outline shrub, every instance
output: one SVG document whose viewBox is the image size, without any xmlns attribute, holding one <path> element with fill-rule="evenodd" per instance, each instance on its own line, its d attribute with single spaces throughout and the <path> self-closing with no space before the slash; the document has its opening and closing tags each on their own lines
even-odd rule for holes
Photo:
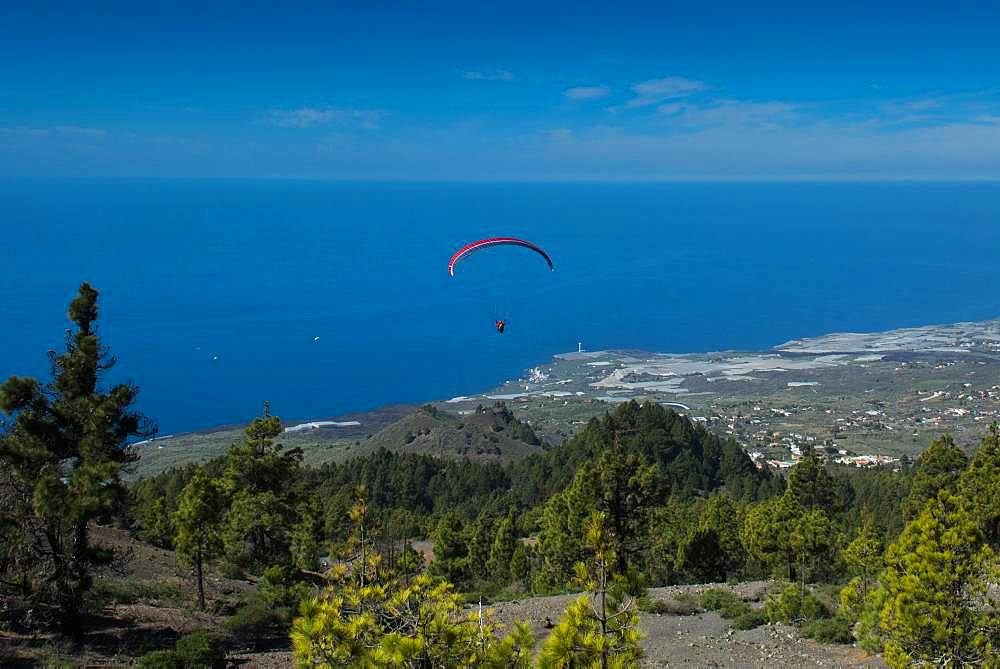
<svg viewBox="0 0 1000 669">
<path fill-rule="evenodd" d="M 712 588 L 702 593 L 699 599 L 701 607 L 709 611 L 720 611 L 725 605 L 735 606 L 737 602 L 742 603 L 740 598 L 730 591 L 716 588 Z"/>
<path fill-rule="evenodd" d="M 751 612 L 751 607 L 745 602 L 736 598 L 736 600 L 725 602 L 718 610 L 719 615 L 726 619 L 734 619 L 740 616 L 748 614 Z"/>
<path fill-rule="evenodd" d="M 859 646 L 870 653 L 879 653 L 883 650 L 880 614 L 885 604 L 888 594 L 885 588 L 880 587 L 869 593 L 865 601 L 860 614 L 857 629 L 857 637 Z"/>
<path fill-rule="evenodd" d="M 71 662 L 57 658 L 50 658 L 45 661 L 45 669 L 74 669 L 75 665 Z M 0 659 L 4 659 L 1 655 Z"/>
<path fill-rule="evenodd" d="M 811 621 L 829 618 L 831 614 L 827 606 L 821 600 L 811 593 L 807 592 L 801 601 L 799 612 L 799 618 L 804 621 Z"/>
<path fill-rule="evenodd" d="M 138 661 L 137 666 L 141 669 L 185 669 L 184 664 L 175 651 L 169 650 L 157 650 L 144 654 Z"/>
<path fill-rule="evenodd" d="M 839 601 L 840 605 L 839 612 L 855 622 L 860 617 L 864 604 L 861 593 L 862 577 L 856 577 L 843 587 L 839 593 Z"/>
<path fill-rule="evenodd" d="M 811 620 L 802 627 L 802 635 L 824 643 L 834 643 L 849 644 L 854 641 L 850 623 L 847 619 L 838 616 L 833 618 Z"/>
<path fill-rule="evenodd" d="M 178 640 L 175 647 L 175 653 L 186 668 L 225 666 L 226 653 L 224 640 L 220 635 L 203 631 L 199 631 L 186 636 Z"/>
<path fill-rule="evenodd" d="M 105 580 L 96 580 L 89 598 L 88 610 L 98 611 L 111 604 L 133 604 L 142 600 L 164 600 L 174 604 L 181 604 L 185 602 L 186 598 L 178 585 L 170 581 L 141 581 L 127 580 L 123 581 Z"/>
<path fill-rule="evenodd" d="M 800 592 L 798 585 L 789 585 L 783 589 L 778 597 L 770 596 L 765 605 L 765 612 L 770 622 L 782 622 L 791 624 L 800 625 L 805 622 L 829 617 L 829 612 L 825 605 L 810 591 Z"/>
<path fill-rule="evenodd" d="M 697 598 L 690 593 L 685 591 L 682 591 L 674 594 L 673 599 L 678 602 L 690 605 L 700 609 Z"/>
<path fill-rule="evenodd" d="M 257 642 L 267 636 L 280 621 L 278 616 L 260 599 L 254 598 L 242 606 L 229 618 L 224 622 L 224 627 L 238 642 L 256 647 Z"/>
<path fill-rule="evenodd" d="M 125 604 L 131 604 L 136 602 L 140 597 L 139 591 L 135 583 L 131 581 L 124 582 L 99 580 L 94 582 L 92 590 L 92 596 L 102 605 L 114 603 Z"/>
<path fill-rule="evenodd" d="M 767 623 L 767 618 L 763 611 L 757 610 L 751 610 L 732 619 L 732 627 L 739 630 L 744 630 L 753 629 Z"/>
<path fill-rule="evenodd" d="M 687 598 L 683 600 L 677 599 L 672 601 L 668 600 L 650 599 L 645 605 L 640 607 L 641 611 L 662 615 L 669 615 L 684 616 L 697 614 L 702 610 L 693 599 Z"/>
</svg>

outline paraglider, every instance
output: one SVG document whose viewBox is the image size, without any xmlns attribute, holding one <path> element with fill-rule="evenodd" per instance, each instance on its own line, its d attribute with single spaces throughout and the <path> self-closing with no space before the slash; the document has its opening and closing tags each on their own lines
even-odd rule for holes
<svg viewBox="0 0 1000 669">
<path fill-rule="evenodd" d="M 448 271 L 451 276 L 454 276 L 456 264 L 474 252 L 489 247 L 505 245 L 519 246 L 533 251 L 541 256 L 548 265 L 549 269 L 554 271 L 554 266 L 550 257 L 542 248 L 528 241 L 511 237 L 496 237 L 479 240 L 469 243 L 457 251 L 451 258 L 448 265 Z"/>
<path fill-rule="evenodd" d="M 549 269 L 554 271 L 554 266 L 551 258 L 546 251 L 539 246 L 531 242 L 513 237 L 493 237 L 474 241 L 460 248 L 451 258 L 448 264 L 448 272 L 450 276 L 455 276 L 456 265 L 473 253 L 488 248 L 502 246 L 520 247 L 532 251 L 541 257 L 546 263 Z M 498 334 L 503 334 L 506 328 L 508 320 L 506 313 L 502 318 L 496 318 L 494 324 Z"/>
</svg>

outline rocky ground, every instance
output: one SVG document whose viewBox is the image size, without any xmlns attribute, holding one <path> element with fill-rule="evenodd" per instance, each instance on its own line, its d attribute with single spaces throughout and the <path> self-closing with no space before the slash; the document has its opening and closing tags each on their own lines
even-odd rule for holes
<svg viewBox="0 0 1000 669">
<path fill-rule="evenodd" d="M 713 612 L 689 613 L 694 607 L 682 603 L 676 597 L 687 595 L 695 599 L 704 590 L 715 587 L 731 590 L 755 606 L 760 606 L 768 590 L 777 584 L 771 582 L 749 582 L 736 585 L 712 584 L 655 588 L 650 590 L 651 598 L 665 603 L 675 613 L 669 614 L 641 613 L 639 626 L 646 635 L 642 643 L 646 656 L 642 663 L 643 667 L 767 667 L 887 667 L 880 658 L 853 646 L 821 644 L 809 639 L 800 638 L 795 628 L 784 625 L 766 625 L 752 630 L 740 631 L 731 629 L 730 623 Z M 492 605 L 496 620 L 508 624 L 520 619 L 530 622 L 540 644 L 548 635 L 547 621 L 557 622 L 566 606 L 576 595 L 548 596 Z"/>
</svg>

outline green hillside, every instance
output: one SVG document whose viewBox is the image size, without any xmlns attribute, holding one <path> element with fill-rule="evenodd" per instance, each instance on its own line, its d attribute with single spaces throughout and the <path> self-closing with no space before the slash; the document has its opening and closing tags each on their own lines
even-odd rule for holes
<svg viewBox="0 0 1000 669">
<path fill-rule="evenodd" d="M 316 465 L 333 460 L 351 457 L 352 450 L 359 443 L 413 412 L 417 407 L 413 405 L 399 404 L 385 406 L 374 410 L 349 414 L 310 422 L 284 421 L 281 442 L 288 447 L 302 449 L 304 464 Z M 243 440 L 245 425 L 228 425 L 199 431 L 165 436 L 137 444 L 132 447 L 140 458 L 130 469 L 128 478 L 133 479 L 152 476 L 176 467 L 205 462 L 225 455 L 229 447 Z"/>
<path fill-rule="evenodd" d="M 461 416 L 443 411 L 428 405 L 394 423 L 350 451 L 339 453 L 339 460 L 368 455 L 383 448 L 392 452 L 420 454 L 446 458 L 469 458 L 473 460 L 494 460 L 506 462 L 518 460 L 543 450 L 542 444 L 529 425 L 519 420 L 501 403 L 491 407 L 480 407 L 474 412 Z"/>
</svg>

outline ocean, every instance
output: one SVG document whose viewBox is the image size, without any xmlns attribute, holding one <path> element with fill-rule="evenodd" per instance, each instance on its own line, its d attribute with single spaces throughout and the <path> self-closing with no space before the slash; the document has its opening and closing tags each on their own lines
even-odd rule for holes
<svg viewBox="0 0 1000 669">
<path fill-rule="evenodd" d="M 327 417 L 396 402 L 419 402 L 481 392 L 581 343 L 585 349 L 624 348 L 671 352 L 767 348 L 791 339 L 839 331 L 873 331 L 928 324 L 993 318 L 1000 315 L 1000 183 L 734 183 L 556 184 L 357 183 L 277 180 L 80 180 L 8 180 L 0 183 L 0 375 L 48 376 L 47 350 L 62 346 L 67 306 L 81 280 L 90 281 L 101 293 L 100 335 L 120 361 L 108 380 L 131 380 L 141 388 L 140 405 L 165 434 L 250 420 L 268 399 L 275 414 L 293 420 Z M 546 248 L 556 265 L 553 273 L 531 252 L 509 248 L 480 251 L 447 276 L 449 256 L 468 240 L 501 235 L 524 237 Z M 496 334 L 494 318 L 508 316 L 508 332 Z"/>
</svg>

